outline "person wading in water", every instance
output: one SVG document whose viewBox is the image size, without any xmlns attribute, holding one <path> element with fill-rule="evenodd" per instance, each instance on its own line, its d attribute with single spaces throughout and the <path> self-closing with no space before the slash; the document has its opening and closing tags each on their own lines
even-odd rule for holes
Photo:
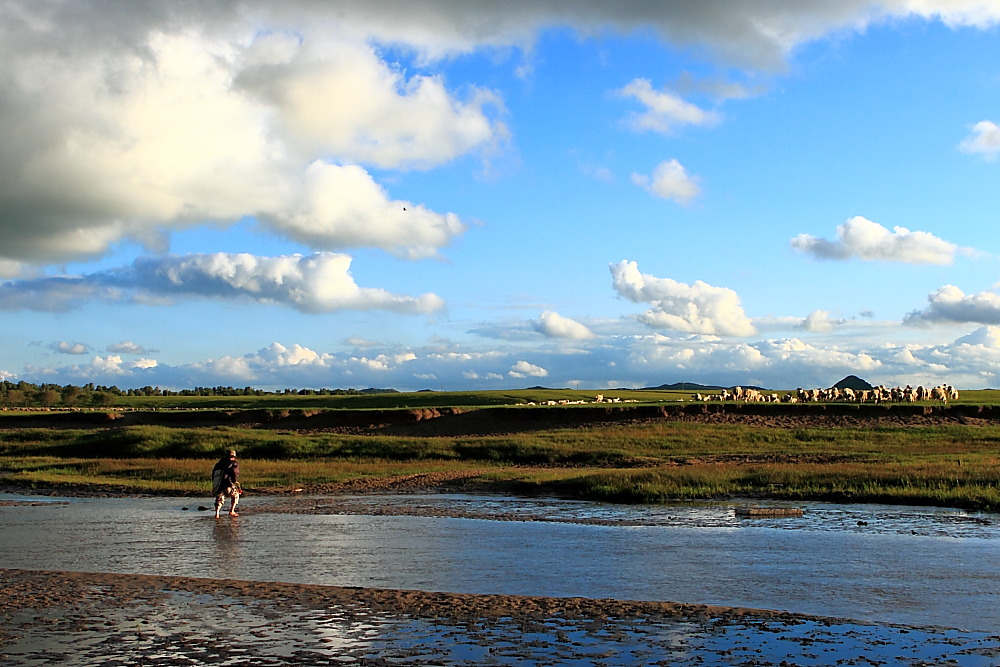
<svg viewBox="0 0 1000 667">
<path fill-rule="evenodd" d="M 221 509 L 227 496 L 232 500 L 229 512 L 230 516 L 239 516 L 236 511 L 236 507 L 239 501 L 241 490 L 238 480 L 239 474 L 239 465 L 236 459 L 236 450 L 228 450 L 227 454 L 216 463 L 212 472 L 213 494 L 215 494 L 215 517 L 219 518 Z"/>
</svg>

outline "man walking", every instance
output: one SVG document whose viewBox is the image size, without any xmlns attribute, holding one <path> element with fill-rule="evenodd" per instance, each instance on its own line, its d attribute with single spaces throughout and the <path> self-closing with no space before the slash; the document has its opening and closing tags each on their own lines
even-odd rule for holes
<svg viewBox="0 0 1000 667">
<path fill-rule="evenodd" d="M 231 499 L 230 516 L 238 516 L 236 509 L 241 491 L 238 480 L 239 472 L 239 465 L 236 459 L 236 450 L 228 450 L 227 454 L 220 459 L 215 465 L 212 472 L 213 490 L 215 497 L 215 517 L 219 518 L 221 509 L 227 496 Z"/>
</svg>

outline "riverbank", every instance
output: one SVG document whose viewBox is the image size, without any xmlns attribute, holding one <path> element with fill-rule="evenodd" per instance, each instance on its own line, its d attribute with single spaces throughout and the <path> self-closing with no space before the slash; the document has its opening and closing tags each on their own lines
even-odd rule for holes
<svg viewBox="0 0 1000 667">
<path fill-rule="evenodd" d="M 202 496 L 207 472 L 222 450 L 238 449 L 243 466 L 241 483 L 250 494 L 271 495 L 454 491 L 539 495 L 627 503 L 648 503 L 745 498 L 928 505 L 990 511 L 1000 509 L 995 443 L 1000 436 L 994 405 L 851 405 L 681 404 L 668 406 L 442 409 L 379 411 L 203 411 L 188 413 L 49 414 L 8 415 L 0 418 L 0 489 L 28 494 Z"/>
<path fill-rule="evenodd" d="M 610 665 L 659 664 L 681 665 L 736 664 L 811 666 L 838 664 L 949 664 L 967 666 L 993 664 L 1000 656 L 1000 636 L 947 629 L 865 624 L 844 620 L 753 609 L 621 600 L 456 594 L 195 578 L 8 570 L 0 570 L 0 585 L 5 591 L 0 607 L 5 622 L 0 630 L 0 665 L 47 665 L 69 660 L 78 665 L 139 664 L 149 665 L 208 664 L 269 666 L 331 662 L 359 665 L 597 664 Z"/>
<path fill-rule="evenodd" d="M 566 406 L 447 407 L 355 410 L 343 409 L 247 409 L 241 410 L 207 409 L 172 411 L 141 410 L 0 412 L 0 431 L 37 428 L 88 429 L 158 426 L 173 428 L 204 428 L 221 427 L 369 436 L 449 437 L 524 433 L 545 430 L 645 423 L 663 420 L 707 424 L 728 424 L 775 428 L 874 428 L 1000 424 L 1000 405 L 954 404 L 855 404 L 833 403 L 795 404 L 678 402 L 665 404 L 598 404 Z"/>
</svg>

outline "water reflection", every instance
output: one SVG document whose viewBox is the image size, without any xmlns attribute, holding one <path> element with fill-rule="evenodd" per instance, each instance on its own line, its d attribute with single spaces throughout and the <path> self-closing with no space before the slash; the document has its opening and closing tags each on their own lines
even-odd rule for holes
<svg viewBox="0 0 1000 667">
<path fill-rule="evenodd" d="M 215 557 L 219 561 L 218 565 L 225 578 L 237 578 L 241 570 L 240 565 L 241 546 L 240 541 L 240 520 L 224 517 L 213 521 L 215 521 L 212 534 L 215 548 Z"/>
<path fill-rule="evenodd" d="M 517 513 L 522 520 L 499 521 L 420 516 L 303 515 L 267 513 L 268 499 L 255 498 L 238 519 L 214 519 L 209 512 L 182 512 L 182 501 L 171 499 L 77 499 L 66 505 L 0 507 L 0 567 L 151 574 L 458 592 L 660 600 L 767 608 L 866 620 L 989 630 L 1000 626 L 1000 531 L 992 517 L 928 508 L 810 505 L 804 520 L 742 521 L 734 518 L 731 506 L 633 508 L 551 500 L 468 496 L 409 496 L 403 499 L 366 498 L 367 503 L 460 504 L 471 511 Z M 584 517 L 623 518 L 622 525 L 591 525 L 528 519 L 540 517 Z M 868 526 L 856 524 L 862 514 Z"/>
<path fill-rule="evenodd" d="M 440 666 L 554 664 L 584 667 L 597 664 L 615 667 L 658 664 L 696 667 L 706 665 L 797 665 L 803 667 L 868 664 L 945 665 L 980 667 L 999 664 L 1000 636 L 933 628 L 909 628 L 802 619 L 699 617 L 674 618 L 657 614 L 606 618 L 563 616 L 557 612 L 543 616 L 492 618 L 446 614 L 401 613 L 324 603 L 289 605 L 285 600 L 249 599 L 221 592 L 181 593 L 149 592 L 126 603 L 98 594 L 81 598 L 70 616 L 63 609 L 35 609 L 7 616 L 5 628 L 15 639 L 4 644 L 0 660 L 3 664 L 48 665 L 65 662 L 82 665 L 246 664 L 250 655 L 254 665 L 317 664 L 432 664 Z"/>
<path fill-rule="evenodd" d="M 823 503 L 752 503 L 760 506 L 805 508 L 804 516 L 783 518 L 748 518 L 737 515 L 736 507 L 750 503 L 720 502 L 695 502 L 661 505 L 632 505 L 566 500 L 450 494 L 413 496 L 413 495 L 376 495 L 346 496 L 334 498 L 297 498 L 293 501 L 276 501 L 274 510 L 293 509 L 295 505 L 314 507 L 327 514 L 388 514 L 391 508 L 402 509 L 405 514 L 429 516 L 456 515 L 488 519 L 579 523 L 592 525 L 721 528 L 765 527 L 774 529 L 828 532 L 878 533 L 948 537 L 1000 539 L 1000 519 L 994 514 L 945 508 Z"/>
</svg>

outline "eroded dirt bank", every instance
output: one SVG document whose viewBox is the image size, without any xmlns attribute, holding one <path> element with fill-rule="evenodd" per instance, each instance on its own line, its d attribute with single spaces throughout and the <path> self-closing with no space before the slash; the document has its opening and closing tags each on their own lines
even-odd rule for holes
<svg viewBox="0 0 1000 667">
<path fill-rule="evenodd" d="M 841 428 L 869 428 L 881 426 L 929 426 L 943 424 L 983 425 L 1000 423 L 1000 406 L 966 405 L 870 405 L 824 404 L 800 405 L 679 403 L 662 405 L 541 407 L 434 408 L 381 410 L 194 410 L 177 412 L 143 411 L 0 413 L 0 429 L 43 428 L 100 428 L 145 425 L 188 428 L 222 426 L 363 435 L 453 436 L 470 435 L 491 435 L 560 428 L 582 428 L 602 425 L 666 420 L 703 423 L 738 424 L 778 428 L 836 427 Z"/>
</svg>

